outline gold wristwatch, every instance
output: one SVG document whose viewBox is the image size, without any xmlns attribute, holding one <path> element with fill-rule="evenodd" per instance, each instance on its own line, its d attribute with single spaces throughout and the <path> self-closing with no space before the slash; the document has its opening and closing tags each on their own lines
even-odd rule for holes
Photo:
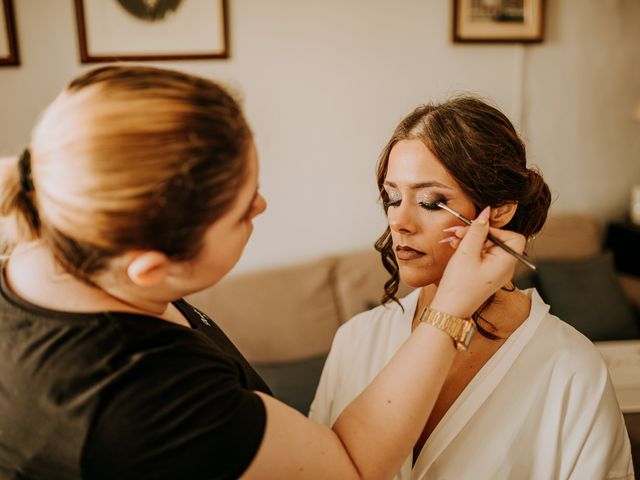
<svg viewBox="0 0 640 480">
<path fill-rule="evenodd" d="M 435 326 L 451 336 L 454 342 L 455 347 L 460 351 L 466 351 L 476 330 L 475 323 L 470 319 L 464 319 L 426 307 L 423 310 L 418 320 Z"/>
</svg>

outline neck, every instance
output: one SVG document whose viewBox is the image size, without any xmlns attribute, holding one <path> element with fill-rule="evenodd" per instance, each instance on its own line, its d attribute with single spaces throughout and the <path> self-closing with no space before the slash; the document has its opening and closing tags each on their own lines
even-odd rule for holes
<svg viewBox="0 0 640 480">
<path fill-rule="evenodd" d="M 529 314 L 531 305 L 530 298 L 521 291 L 517 289 L 511 290 L 511 284 L 507 284 L 505 288 L 497 291 L 491 303 L 481 314 L 486 321 L 480 320 L 480 325 L 487 330 L 501 338 L 506 338 L 522 324 Z M 414 313 L 413 329 L 417 326 L 418 319 L 420 314 L 425 307 L 429 306 L 437 290 L 435 283 L 421 288 L 420 294 L 415 314 Z"/>
<path fill-rule="evenodd" d="M 115 280 L 111 282 L 106 275 L 96 281 L 95 286 L 86 283 L 67 272 L 61 267 L 50 250 L 40 242 L 19 245 L 10 256 L 6 269 L 6 279 L 12 291 L 28 302 L 52 310 L 78 312 L 121 311 L 160 316 L 167 310 L 169 300 L 145 297 L 132 285 L 120 286 Z M 109 277 L 116 275 L 110 273 Z"/>
</svg>

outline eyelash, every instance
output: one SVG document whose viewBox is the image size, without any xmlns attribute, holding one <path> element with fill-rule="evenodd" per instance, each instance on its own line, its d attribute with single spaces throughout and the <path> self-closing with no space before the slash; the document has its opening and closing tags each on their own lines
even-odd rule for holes
<svg viewBox="0 0 640 480">
<path fill-rule="evenodd" d="M 417 204 L 425 210 L 434 211 L 440 209 L 436 204 L 440 202 L 446 205 L 447 203 L 447 198 L 439 196 L 432 202 L 420 202 Z M 396 200 L 394 201 L 383 201 L 383 205 L 386 210 L 390 207 L 395 207 L 400 206 L 401 200 Z"/>
</svg>

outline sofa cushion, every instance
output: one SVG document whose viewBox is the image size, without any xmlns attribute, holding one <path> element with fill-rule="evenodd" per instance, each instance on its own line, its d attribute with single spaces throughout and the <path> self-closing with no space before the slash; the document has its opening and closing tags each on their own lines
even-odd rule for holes
<svg viewBox="0 0 640 480">
<path fill-rule="evenodd" d="M 593 341 L 614 340 L 640 338 L 640 332 L 632 305 L 622 290 L 615 271 L 612 254 L 607 252 L 584 259 L 571 261 L 537 261 L 537 279 L 542 297 L 550 304 L 552 313 L 573 326 Z"/>
<path fill-rule="evenodd" d="M 594 256 L 600 252 L 602 243 L 600 228 L 593 218 L 585 215 L 566 213 L 550 216 L 547 220 L 543 228 L 528 244 L 526 248 L 526 255 L 532 259 L 534 263 L 541 260 L 565 260 L 582 259 Z M 518 261 L 514 276 L 514 284 L 522 289 L 530 288 L 535 283 L 535 273 Z"/>
<path fill-rule="evenodd" d="M 527 253 L 532 259 L 546 260 L 551 259 L 556 260 L 581 259 L 591 257 L 599 253 L 602 247 L 602 235 L 597 223 L 592 217 L 576 214 L 560 214 L 554 216 L 550 216 L 544 226 L 527 247 Z"/>
<path fill-rule="evenodd" d="M 338 313 L 330 281 L 335 260 L 330 259 L 321 260 L 251 273 L 233 275 L 224 279 L 218 284 L 202 292 L 190 296 L 186 299 L 206 313 L 220 326 L 250 362 L 284 362 L 307 358 L 326 353 L 330 348 L 333 337 L 339 325 Z"/>
<path fill-rule="evenodd" d="M 290 406 L 307 415 L 315 394 L 327 355 L 323 354 L 318 356 L 291 362 L 271 364 L 254 364 L 253 366 L 269 386 L 276 398 Z"/>
<path fill-rule="evenodd" d="M 373 249 L 345 254 L 336 259 L 334 286 L 337 306 L 339 310 L 341 322 L 344 323 L 358 313 L 379 305 L 384 292 L 384 284 L 390 278 L 389 274 L 381 263 L 380 254 Z M 414 289 L 401 283 L 396 297 L 402 298 Z"/>
</svg>

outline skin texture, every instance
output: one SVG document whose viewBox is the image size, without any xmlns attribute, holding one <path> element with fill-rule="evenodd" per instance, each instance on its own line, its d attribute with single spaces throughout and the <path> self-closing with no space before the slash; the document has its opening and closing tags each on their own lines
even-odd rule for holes
<svg viewBox="0 0 640 480">
<path fill-rule="evenodd" d="M 403 260 L 397 255 L 401 279 L 407 284 L 416 288 L 439 282 L 445 268 L 454 251 L 448 243 L 438 243 L 452 234 L 443 229 L 463 225 L 458 219 L 442 209 L 428 210 L 420 206 L 420 202 L 433 202 L 442 197 L 446 200 L 446 204 L 468 218 L 475 218 L 477 214 L 474 206 L 451 175 L 447 171 L 433 153 L 419 140 L 404 140 L 397 143 L 391 151 L 385 183 L 385 187 L 391 203 L 387 211 L 388 221 L 391 229 L 394 251 L 400 246 L 408 246 L 425 254 L 415 259 Z M 415 184 L 435 182 L 442 186 L 415 188 Z M 393 205 L 399 200 L 399 205 Z"/>
</svg>

